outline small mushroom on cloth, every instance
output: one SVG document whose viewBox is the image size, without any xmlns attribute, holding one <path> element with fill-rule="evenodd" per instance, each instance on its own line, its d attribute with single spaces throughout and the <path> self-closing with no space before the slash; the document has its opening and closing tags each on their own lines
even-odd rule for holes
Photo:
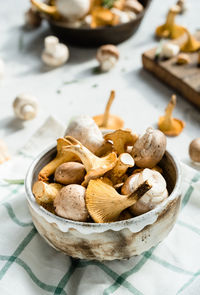
<svg viewBox="0 0 200 295">
<path fill-rule="evenodd" d="M 93 119 L 100 128 L 113 130 L 123 128 L 124 124 L 124 121 L 119 117 L 115 115 L 110 114 L 110 109 L 113 102 L 115 98 L 115 92 L 113 89 L 110 94 L 110 96 L 105 109 L 104 114 L 98 115 L 93 117 Z"/>
<path fill-rule="evenodd" d="M 9 160 L 10 160 L 10 156 L 6 145 L 4 141 L 0 139 L 0 164 L 1 164 Z"/>
<path fill-rule="evenodd" d="M 62 188 L 59 193 L 56 197 L 54 201 L 55 211 L 59 216 L 72 220 L 77 221 L 86 221 L 90 217 L 89 216 L 85 203 L 85 189 L 83 186 L 76 184 L 71 184 Z"/>
<path fill-rule="evenodd" d="M 38 175 L 38 180 L 41 180 L 46 182 L 48 181 L 50 176 L 56 171 L 57 167 L 66 162 L 78 161 L 77 156 L 76 157 L 73 153 L 67 152 L 64 149 L 65 146 L 71 145 L 71 143 L 65 139 L 63 138 L 59 138 L 57 141 L 57 154 L 55 158 L 42 168 Z"/>
<path fill-rule="evenodd" d="M 175 22 L 175 16 L 179 13 L 179 9 L 175 6 L 169 10 L 165 24 L 162 25 L 157 27 L 155 32 L 157 37 L 163 38 L 167 38 L 174 39 L 178 38 L 185 33 L 185 28 L 181 26 L 176 25 Z"/>
<path fill-rule="evenodd" d="M 51 67 L 57 67 L 62 65 L 66 63 L 69 58 L 69 51 L 68 47 L 64 44 L 60 43 L 58 38 L 54 36 L 49 36 L 45 38 L 44 43 L 45 48 L 44 49 L 41 57 L 43 62 L 47 65 Z"/>
<path fill-rule="evenodd" d="M 200 50 L 200 43 L 199 41 L 195 39 L 195 37 L 191 35 L 189 31 L 186 29 L 185 28 L 185 32 L 187 36 L 187 40 L 181 47 L 181 51 L 184 52 L 194 52 L 198 50 L 199 48 Z"/>
<path fill-rule="evenodd" d="M 113 148 L 115 152 L 119 155 L 123 153 L 126 153 L 127 151 L 128 146 L 133 146 L 137 140 L 138 139 L 138 135 L 137 134 L 133 134 L 130 130 L 125 130 L 119 129 L 111 133 L 107 133 L 104 137 L 105 140 L 114 142 L 113 143 Z"/>
<path fill-rule="evenodd" d="M 38 110 L 38 104 L 37 100 L 34 96 L 27 94 L 22 94 L 24 93 L 20 94 L 15 98 L 15 99 L 13 103 L 13 109 L 15 114 L 19 119 L 24 120 L 30 120 L 35 118 L 37 114 Z"/>
<path fill-rule="evenodd" d="M 166 148 L 166 138 L 164 134 L 161 131 L 153 129 L 154 128 L 149 127 L 144 134 L 139 137 L 135 143 L 132 150 L 131 154 L 137 166 L 141 168 L 152 168 L 159 163 L 159 162 L 162 158 L 165 152 Z"/>
<path fill-rule="evenodd" d="M 89 184 L 86 191 L 86 205 L 90 215 L 94 221 L 98 223 L 113 222 L 119 219 L 121 212 L 135 203 L 149 190 L 151 189 L 151 185 L 146 181 L 141 185 L 132 193 L 129 195 L 121 195 L 111 186 L 107 184 L 99 179 L 94 180 L 90 180 Z"/>
<path fill-rule="evenodd" d="M 116 153 L 114 152 L 109 153 L 107 156 L 100 158 L 96 156 L 89 150 L 77 140 L 76 141 L 73 137 L 67 136 L 66 139 L 71 142 L 71 145 L 65 147 L 65 151 L 71 152 L 72 153 L 78 156 L 81 160 L 87 172 L 84 181 L 81 185 L 85 186 L 87 185 L 90 179 L 94 179 L 104 175 L 107 171 L 111 170 L 116 165 L 117 159 Z"/>
<path fill-rule="evenodd" d="M 141 172 L 133 175 L 128 178 L 124 184 L 121 190 L 122 194 L 126 195 L 131 193 L 136 190 L 139 185 L 145 181 L 148 180 L 149 184 L 152 186 L 150 190 L 145 193 L 136 204 L 132 205 L 129 209 L 133 215 L 139 215 L 149 211 L 153 209 L 154 208 L 168 197 L 168 192 L 166 186 L 166 182 L 163 176 L 158 172 L 154 170 L 146 168 Z"/>
<path fill-rule="evenodd" d="M 84 167 L 83 164 L 76 162 L 66 162 L 57 167 L 56 172 L 55 170 L 54 178 L 56 182 L 66 185 L 71 184 L 80 184 L 83 182 L 84 178 L 86 172 Z"/>
<path fill-rule="evenodd" d="M 71 136 L 78 140 L 79 141 L 92 152 L 94 153 L 101 148 L 104 143 L 104 140 L 101 132 L 97 125 L 92 118 L 88 116 L 83 115 L 75 118 L 70 122 L 65 132 L 65 136 Z"/>
<path fill-rule="evenodd" d="M 107 72 L 111 70 L 116 64 L 119 58 L 119 52 L 116 46 L 111 44 L 107 44 L 100 47 L 98 48 L 96 56 L 98 63 L 99 61 L 100 69 L 102 72 Z"/>
<path fill-rule="evenodd" d="M 190 144 L 189 149 L 189 153 L 191 160 L 195 162 L 200 163 L 200 138 L 197 138 L 193 140 Z"/>
<path fill-rule="evenodd" d="M 170 136 L 178 136 L 182 131 L 185 125 L 185 123 L 181 120 L 172 117 L 172 113 L 176 105 L 176 95 L 172 95 L 171 99 L 165 111 L 165 115 L 160 117 L 158 123 L 158 127 L 165 135 Z"/>
<path fill-rule="evenodd" d="M 56 183 L 52 183 L 48 184 L 47 183 L 40 181 L 38 181 L 34 183 L 32 191 L 38 204 L 45 203 L 52 203 L 56 197 L 63 186 L 60 184 Z"/>
</svg>

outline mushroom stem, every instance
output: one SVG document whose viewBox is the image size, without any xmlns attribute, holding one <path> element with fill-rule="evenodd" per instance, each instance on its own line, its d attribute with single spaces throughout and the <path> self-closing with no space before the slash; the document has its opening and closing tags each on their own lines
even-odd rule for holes
<svg viewBox="0 0 200 295">
<path fill-rule="evenodd" d="M 45 203 L 49 203 L 53 202 L 56 197 L 63 186 L 60 184 L 54 183 L 48 184 L 44 182 L 40 181 L 38 181 L 34 183 L 33 188 L 33 193 L 35 196 L 36 200 L 38 204 Z"/>
<path fill-rule="evenodd" d="M 125 175 L 128 168 L 134 166 L 134 160 L 131 155 L 127 153 L 124 153 L 120 155 L 117 161 L 116 165 L 112 170 L 108 172 L 108 175 L 114 185 L 118 183 L 122 183 L 125 179 L 124 179 L 126 175 Z"/>
<path fill-rule="evenodd" d="M 89 213 L 95 222 L 100 223 L 111 222 L 116 221 L 119 217 L 121 212 L 132 205 L 136 203 L 147 191 L 151 189 L 151 185 L 146 181 L 135 190 L 134 192 L 127 196 L 118 194 L 114 188 L 99 179 L 95 180 L 91 180 L 86 191 L 86 205 Z"/>
<path fill-rule="evenodd" d="M 85 147 L 77 140 L 69 136 L 66 136 L 66 139 L 72 144 L 70 145 L 65 147 L 65 151 L 71 152 L 72 153 L 78 156 L 81 160 L 87 172 L 85 179 L 82 185 L 86 186 L 90 179 L 93 179 L 101 176 L 114 167 L 117 161 L 117 157 L 115 152 L 112 152 L 106 156 L 102 158 L 100 158 L 96 156 Z"/>
<path fill-rule="evenodd" d="M 103 115 L 103 120 L 101 125 L 99 126 L 102 127 L 106 127 L 108 124 L 108 122 L 110 111 L 111 106 L 115 98 L 115 92 L 113 89 L 110 94 L 110 96 L 106 106 L 105 111 Z"/>
<path fill-rule="evenodd" d="M 32 5 L 38 9 L 36 10 L 38 10 L 43 13 L 54 16 L 58 13 L 57 10 L 56 6 L 51 6 L 39 1 L 35 0 L 31 0 Z"/>
<path fill-rule="evenodd" d="M 176 105 L 176 95 L 172 95 L 171 99 L 167 106 L 165 110 L 165 119 L 168 125 L 169 123 L 169 125 L 172 124 L 172 114 L 174 109 Z"/>
</svg>

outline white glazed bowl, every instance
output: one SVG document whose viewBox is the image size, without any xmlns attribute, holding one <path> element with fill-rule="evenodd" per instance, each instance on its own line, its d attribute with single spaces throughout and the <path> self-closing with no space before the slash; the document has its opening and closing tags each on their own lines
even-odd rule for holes
<svg viewBox="0 0 200 295">
<path fill-rule="evenodd" d="M 138 255 L 156 245 L 165 238 L 174 226 L 179 210 L 181 198 L 180 186 L 181 182 L 181 174 L 179 165 L 176 159 L 167 151 L 159 164 L 163 169 L 169 192 L 169 196 L 164 202 L 154 209 L 142 215 L 127 220 L 110 223 L 99 224 L 95 223 L 79 222 L 65 219 L 55 215 L 38 205 L 32 192 L 33 183 L 37 180 L 37 176 L 42 167 L 53 159 L 56 154 L 56 146 L 54 145 L 42 152 L 33 162 L 26 176 L 25 185 L 29 209 L 35 226 L 40 234 L 53 248 L 73 257 L 84 259 L 106 260 L 123 259 L 130 258 L 131 256 Z"/>
</svg>

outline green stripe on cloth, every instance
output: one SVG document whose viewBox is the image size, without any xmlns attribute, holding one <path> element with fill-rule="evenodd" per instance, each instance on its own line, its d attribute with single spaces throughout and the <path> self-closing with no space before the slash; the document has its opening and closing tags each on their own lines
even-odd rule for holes
<svg viewBox="0 0 200 295">
<path fill-rule="evenodd" d="M 67 284 L 70 278 L 78 266 L 79 264 L 79 260 L 75 259 L 74 259 L 71 257 L 70 256 L 71 260 L 71 265 L 69 269 L 62 278 L 59 283 L 57 287 L 54 292 L 54 295 L 62 294 L 62 293 L 64 290 L 64 288 Z"/>
<path fill-rule="evenodd" d="M 18 186 L 10 191 L 9 192 L 5 197 L 3 201 L 0 202 L 0 205 L 4 204 L 4 202 L 6 202 L 9 198 L 13 196 L 13 194 L 15 194 L 19 193 L 19 192 L 22 188 L 24 186 L 18 185 L 16 185 Z"/>
<path fill-rule="evenodd" d="M 108 295 L 115 292 L 121 285 L 127 277 L 128 277 L 134 273 L 138 272 L 140 270 L 150 257 L 155 249 L 157 248 L 155 247 L 154 247 L 149 250 L 150 251 L 145 252 L 145 256 L 143 256 L 140 260 L 133 268 L 128 271 L 125 272 L 119 276 L 118 277 L 112 285 L 104 290 L 103 295 Z M 142 294 L 141 291 L 140 294 Z"/>
<path fill-rule="evenodd" d="M 179 220 L 178 222 L 177 220 L 177 224 L 179 224 L 179 225 L 189 229 L 190 230 L 198 234 L 199 236 L 200 234 L 200 229 L 196 227 L 185 222 Z"/>
<path fill-rule="evenodd" d="M 192 275 L 193 277 L 194 273 L 183 269 L 172 264 L 160 258 L 153 254 L 149 257 L 149 258 L 155 262 L 170 270 L 175 272 L 180 273 L 187 275 Z M 146 254 L 145 252 L 144 257 Z"/>
<path fill-rule="evenodd" d="M 25 227 L 29 226 L 33 226 L 33 223 L 32 222 L 28 222 L 26 223 L 19 220 L 16 216 L 10 204 L 6 202 L 4 204 L 3 202 L 3 206 L 7 209 L 7 211 L 10 217 L 13 221 L 14 222 L 20 226 Z"/>
<path fill-rule="evenodd" d="M 54 292 L 57 286 L 49 285 L 43 282 L 39 279 L 38 278 L 32 271 L 30 267 L 21 259 L 17 257 L 15 260 L 15 263 L 22 267 L 26 272 L 34 283 L 39 287 L 44 290 L 50 292 Z M 0 260 L 3 261 L 8 261 L 10 258 L 10 256 L 6 256 L 0 255 Z M 63 295 L 65 294 L 66 295 L 66 292 L 64 291 L 62 291 Z"/>
<path fill-rule="evenodd" d="M 4 266 L 0 271 L 0 280 L 1 280 L 10 267 L 16 259 L 21 253 L 24 249 L 26 247 L 36 234 L 37 232 L 35 228 L 32 228 L 32 229 L 29 233 L 23 240 L 17 248 L 13 254 L 9 259 Z"/>
<path fill-rule="evenodd" d="M 191 285 L 192 282 L 199 276 L 200 276 L 200 269 L 199 271 L 195 273 L 193 277 L 186 282 L 179 290 L 177 293 L 177 295 L 179 294 L 184 290 L 190 285 Z"/>
<path fill-rule="evenodd" d="M 190 185 L 186 192 L 182 201 L 181 208 L 182 209 L 186 206 L 189 201 L 189 200 L 194 189 L 192 186 L 193 185 Z M 195 175 L 192 180 L 191 183 L 193 183 L 197 182 L 200 178 L 200 173 L 199 173 L 195 174 Z"/>
</svg>

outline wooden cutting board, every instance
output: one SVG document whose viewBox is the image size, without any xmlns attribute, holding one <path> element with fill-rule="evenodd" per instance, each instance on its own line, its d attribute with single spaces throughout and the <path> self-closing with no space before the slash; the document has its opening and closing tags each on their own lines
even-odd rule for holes
<svg viewBox="0 0 200 295">
<path fill-rule="evenodd" d="M 167 60 L 161 61 L 156 62 L 154 58 L 156 50 L 156 47 L 144 53 L 142 56 L 143 67 L 152 73 L 158 78 L 178 92 L 195 105 L 200 109 L 200 67 L 197 67 L 198 53 L 189 53 L 191 60 L 190 64 L 184 65 L 176 65 L 176 57 Z M 200 33 L 194 36 L 200 40 Z"/>
</svg>

